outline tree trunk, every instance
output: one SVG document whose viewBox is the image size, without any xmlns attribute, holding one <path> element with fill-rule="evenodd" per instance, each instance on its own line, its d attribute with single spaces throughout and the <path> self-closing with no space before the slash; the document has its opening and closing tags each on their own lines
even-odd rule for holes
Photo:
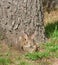
<svg viewBox="0 0 58 65">
<path fill-rule="evenodd" d="M 19 43 L 20 36 L 23 36 L 21 35 L 25 34 L 37 43 L 41 43 L 45 41 L 45 32 L 44 28 L 43 15 L 43 11 L 42 0 L 0 0 L 0 23 L 3 29 L 6 30 L 6 35 L 9 40 L 12 40 L 9 42 L 17 44 L 18 43 Z M 36 33 L 36 34 L 33 33 L 37 32 Z M 23 31 L 24 33 L 22 33 Z"/>
</svg>

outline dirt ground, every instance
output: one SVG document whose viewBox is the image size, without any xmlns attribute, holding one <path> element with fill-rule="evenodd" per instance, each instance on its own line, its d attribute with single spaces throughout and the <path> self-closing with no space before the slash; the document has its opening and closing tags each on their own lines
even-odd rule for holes
<svg viewBox="0 0 58 65">
<path fill-rule="evenodd" d="M 46 59 L 34 61 L 26 59 L 24 56 L 24 54 L 19 52 L 19 51 L 12 48 L 10 48 L 6 45 L 5 45 L 4 41 L 0 43 L 0 57 L 2 53 L 2 56 L 7 58 L 8 56 L 11 61 L 11 65 L 21 65 L 17 63 L 23 62 L 22 63 L 24 62 L 29 64 L 27 65 L 58 65 L 58 59 L 54 58 L 56 59 L 51 58 L 53 59 L 47 59 L 46 61 Z M 9 56 L 6 55 L 9 54 Z M 51 64 L 46 64 L 49 63 Z M 24 65 L 26 64 L 21 64 Z M 42 64 L 39 64 L 40 63 Z"/>
<path fill-rule="evenodd" d="M 17 65 L 18 61 L 22 62 L 21 61 L 27 62 L 32 65 L 38 65 L 40 64 L 36 61 L 34 61 L 28 60 L 24 58 L 24 54 L 22 54 L 18 51 L 14 49 L 9 48 L 7 45 L 6 46 L 4 41 L 0 43 L 3 43 L 1 44 L 0 45 L 0 54 L 1 56 L 1 52 L 4 57 L 9 51 L 11 53 L 9 57 L 10 57 L 12 64 L 10 65 Z M 56 21 L 58 21 L 58 10 L 56 11 L 54 11 L 49 14 L 46 12 L 45 14 L 45 18 L 44 16 L 45 20 L 44 18 L 45 24 L 48 23 L 52 23 Z M 56 59 L 51 60 L 53 61 L 48 61 L 52 63 L 52 65 L 58 65 L 58 59 L 54 58 Z M 19 60 L 15 60 L 18 58 L 19 56 Z M 44 64 L 43 63 L 43 65 L 44 65 Z"/>
</svg>

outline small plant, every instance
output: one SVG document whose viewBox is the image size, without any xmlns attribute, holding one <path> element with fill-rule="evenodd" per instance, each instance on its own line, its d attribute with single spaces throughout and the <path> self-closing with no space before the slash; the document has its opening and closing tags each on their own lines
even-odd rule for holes
<svg viewBox="0 0 58 65">
<path fill-rule="evenodd" d="M 26 57 L 32 60 L 35 60 L 45 58 L 43 57 L 47 58 L 51 55 L 48 54 L 50 53 L 46 51 L 44 52 L 38 52 L 30 53 L 26 54 Z"/>
<path fill-rule="evenodd" d="M 52 43 L 46 43 L 45 45 L 45 49 L 49 51 L 50 52 L 54 52 L 58 50 L 58 44 L 54 43 L 50 42 Z"/>
<path fill-rule="evenodd" d="M 48 23 L 45 27 L 46 36 L 49 38 L 52 37 L 53 38 L 54 37 L 58 37 L 58 21 L 55 21 L 55 23 Z"/>
<path fill-rule="evenodd" d="M 49 42 L 45 44 L 41 47 L 44 47 L 44 51 L 35 52 L 26 54 L 26 56 L 28 59 L 35 60 L 45 58 L 47 58 L 57 55 L 58 53 L 55 52 L 58 51 L 58 44 L 54 43 L 55 42 L 51 43 L 53 42 Z M 54 51 L 55 55 L 53 53 Z"/>
<path fill-rule="evenodd" d="M 0 58 L 0 65 L 10 65 L 10 63 L 9 59 L 1 57 Z"/>
<path fill-rule="evenodd" d="M 53 35 L 52 33 L 52 37 L 55 41 L 56 38 L 58 41 L 58 32 L 57 27 L 56 25 Z"/>
<path fill-rule="evenodd" d="M 27 62 L 23 61 L 22 61 L 17 65 L 32 65 Z"/>
</svg>

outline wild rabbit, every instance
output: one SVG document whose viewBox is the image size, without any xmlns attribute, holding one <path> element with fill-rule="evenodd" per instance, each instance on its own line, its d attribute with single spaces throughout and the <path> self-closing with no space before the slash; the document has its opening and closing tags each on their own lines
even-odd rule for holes
<svg viewBox="0 0 58 65">
<path fill-rule="evenodd" d="M 36 32 L 30 36 L 29 36 L 23 32 L 21 36 L 19 38 L 19 42 L 20 46 L 24 51 L 32 53 L 33 52 L 37 50 L 38 49 L 38 45 L 36 44 L 34 40 L 34 36 L 36 35 Z"/>
</svg>

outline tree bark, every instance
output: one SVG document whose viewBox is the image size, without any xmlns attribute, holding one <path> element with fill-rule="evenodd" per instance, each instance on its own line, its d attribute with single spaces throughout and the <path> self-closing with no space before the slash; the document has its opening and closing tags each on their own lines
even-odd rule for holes
<svg viewBox="0 0 58 65">
<path fill-rule="evenodd" d="M 24 31 L 24 32 L 27 36 L 31 36 L 35 33 L 33 32 L 36 32 L 36 34 L 33 39 L 35 39 L 33 40 L 37 43 L 43 43 L 45 40 L 45 32 L 44 28 L 43 15 L 43 9 L 42 0 L 0 0 L 0 22 L 1 26 L 5 31 L 6 29 L 6 35 L 11 41 L 11 42 L 15 43 L 19 43 L 19 41 L 18 40 L 20 35 L 22 35 L 22 33 L 20 32 Z"/>
</svg>

